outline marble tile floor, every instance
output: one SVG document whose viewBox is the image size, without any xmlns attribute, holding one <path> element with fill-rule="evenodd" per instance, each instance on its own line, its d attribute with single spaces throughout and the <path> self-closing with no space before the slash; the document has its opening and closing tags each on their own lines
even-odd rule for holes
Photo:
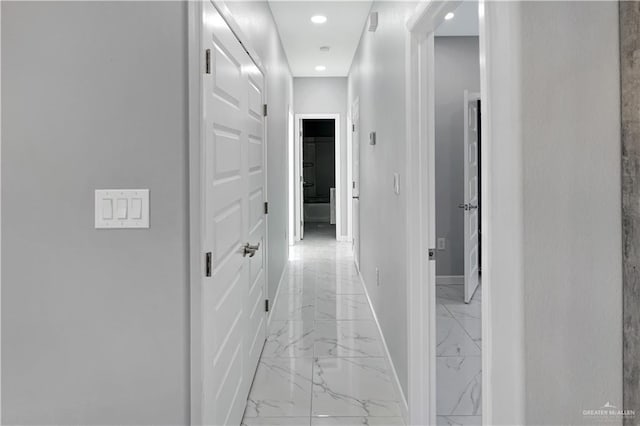
<svg viewBox="0 0 640 426">
<path fill-rule="evenodd" d="M 335 227 L 317 227 L 307 230 L 305 240 L 293 248 L 288 270 L 275 306 L 268 336 L 250 394 L 243 421 L 244 426 L 274 425 L 311 426 L 338 425 L 342 426 L 361 425 L 391 426 L 404 425 L 388 362 L 351 255 L 350 244 L 335 242 Z M 469 305 L 464 304 L 462 285 L 437 286 L 437 346 L 436 373 L 437 425 L 481 425 L 481 339 L 480 288 Z"/>
<path fill-rule="evenodd" d="M 436 407 L 438 425 L 481 425 L 481 288 L 479 288 L 469 304 L 464 304 L 464 289 L 462 285 L 438 285 L 436 291 L 437 316 L 436 325 L 437 340 L 436 359 Z"/>
<path fill-rule="evenodd" d="M 304 241 L 293 248 L 288 270 L 275 306 L 268 336 L 250 394 L 243 421 L 245 426 L 272 425 L 318 426 L 331 425 L 349 426 L 354 425 L 398 426 L 405 425 L 401 416 L 399 398 L 392 383 L 392 377 L 377 328 L 353 261 L 350 244 L 335 242 L 335 226 L 317 226 L 306 230 Z"/>
</svg>

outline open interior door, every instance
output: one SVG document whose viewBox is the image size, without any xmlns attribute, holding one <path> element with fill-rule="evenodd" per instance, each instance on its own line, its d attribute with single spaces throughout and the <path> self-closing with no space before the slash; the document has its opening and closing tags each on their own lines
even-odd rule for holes
<svg viewBox="0 0 640 426">
<path fill-rule="evenodd" d="M 479 267 L 479 251 L 480 247 L 479 232 L 479 112 L 480 94 L 464 91 L 464 180 L 465 186 L 464 190 L 465 202 L 460 207 L 464 208 L 464 259 L 465 269 L 464 282 L 465 304 L 470 302 L 480 282 Z"/>
</svg>

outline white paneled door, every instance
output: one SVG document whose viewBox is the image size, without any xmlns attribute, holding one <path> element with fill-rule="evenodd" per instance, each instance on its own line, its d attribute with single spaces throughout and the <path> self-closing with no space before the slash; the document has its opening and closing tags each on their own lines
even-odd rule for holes
<svg viewBox="0 0 640 426">
<path fill-rule="evenodd" d="M 360 180 L 360 169 L 359 165 L 360 159 L 360 140 L 359 117 L 359 97 L 352 104 L 351 114 L 352 113 L 352 165 L 352 227 L 352 241 L 354 260 L 359 270 L 360 267 Z"/>
<path fill-rule="evenodd" d="M 203 382 L 202 423 L 208 425 L 240 424 L 252 380 L 266 336 L 265 291 L 265 257 L 266 230 L 264 205 L 265 197 L 263 87 L 263 76 L 223 19 L 209 1 L 203 2 L 203 56 L 207 58 L 203 73 L 203 110 L 204 216 L 203 220 L 205 264 L 202 294 L 202 343 Z"/>
<path fill-rule="evenodd" d="M 464 278 L 465 302 L 469 303 L 479 284 L 480 279 L 479 272 L 479 178 L 479 138 L 478 103 L 480 98 L 479 94 L 471 94 L 465 90 L 464 97 L 464 134 L 465 156 L 464 161 L 465 203 L 460 207 L 464 207 L 464 234 L 465 274 Z"/>
</svg>

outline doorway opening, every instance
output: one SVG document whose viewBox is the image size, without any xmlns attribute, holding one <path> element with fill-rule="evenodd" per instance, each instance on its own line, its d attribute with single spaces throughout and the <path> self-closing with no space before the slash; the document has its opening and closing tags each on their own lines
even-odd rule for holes
<svg viewBox="0 0 640 426">
<path fill-rule="evenodd" d="M 504 179 L 519 180 L 519 169 L 508 166 L 510 160 L 519 161 L 519 152 L 505 150 L 506 142 L 517 129 L 509 119 L 511 89 L 518 83 L 510 77 L 514 63 L 505 59 L 503 51 L 512 52 L 509 42 L 513 28 L 503 24 L 515 11 L 500 4 L 481 0 L 447 0 L 422 4 L 410 20 L 408 90 L 407 209 L 408 252 L 407 256 L 409 345 L 409 417 L 414 424 L 451 424 L 457 421 L 491 424 L 494 420 L 494 407 L 497 401 L 519 401 L 522 394 L 522 377 L 518 355 L 497 350 L 522 335 L 522 320 L 515 316 L 507 329 L 497 322 L 495 312 L 518 300 L 507 285 L 507 279 L 518 279 L 521 252 L 516 249 L 499 251 L 502 261 L 496 270 L 496 247 L 518 233 L 520 206 L 510 210 L 496 223 L 496 193 Z M 462 83 L 462 77 L 450 79 L 435 56 L 442 51 L 440 37 L 448 37 L 459 44 L 464 41 L 456 37 L 476 37 L 475 48 L 448 72 L 455 76 L 473 69 L 478 70 L 472 80 Z M 455 220 L 457 248 L 457 272 L 446 271 L 446 252 L 456 246 L 438 221 Z M 446 108 L 438 107 L 438 94 L 446 89 L 455 95 L 449 106 L 459 109 L 438 127 L 436 121 L 446 115 Z M 442 161 L 437 154 L 443 154 L 442 125 L 445 131 L 458 132 L 451 143 L 457 150 Z M 506 392 L 494 382 L 496 365 L 503 377 L 509 377 L 510 389 Z M 446 192 L 440 186 L 457 182 L 456 191 Z M 517 185 L 501 193 L 517 198 Z M 475 31 L 463 34 L 465 22 L 475 26 Z M 500 304 L 495 304 L 496 286 L 501 287 Z M 451 335 L 456 333 L 459 343 L 453 345 Z M 503 260 L 510 259 L 514 266 L 511 270 Z M 457 161 L 457 168 L 447 167 L 453 161 Z M 456 383 L 465 381 L 465 386 L 456 388 Z M 450 214 L 441 212 L 444 204 Z M 513 414 L 517 417 L 522 416 L 515 408 Z M 479 231 L 482 216 L 482 239 Z"/>
<path fill-rule="evenodd" d="M 303 133 L 302 145 L 303 219 L 306 233 L 310 232 L 335 235 L 335 225 L 336 221 L 335 210 L 335 119 L 304 119 L 302 123 Z"/>
<path fill-rule="evenodd" d="M 294 192 L 295 215 L 293 219 L 294 225 L 295 240 L 299 241 L 305 238 L 305 234 L 311 233 L 318 237 L 337 239 L 341 229 L 340 180 L 340 165 L 339 114 L 298 114 L 296 118 L 298 140 L 295 147 L 294 182 L 298 182 Z"/>
<path fill-rule="evenodd" d="M 436 28 L 434 40 L 434 93 L 435 171 L 436 297 L 431 309 L 437 311 L 435 321 L 437 342 L 435 364 L 436 415 L 439 423 L 450 424 L 452 415 L 457 423 L 482 424 L 481 404 L 482 400 L 482 319 L 480 273 L 480 218 L 481 206 L 480 187 L 481 163 L 480 148 L 481 140 L 480 117 L 480 60 L 478 26 L 478 3 L 473 1 L 466 1 L 451 12 L 453 17 L 444 21 Z"/>
</svg>

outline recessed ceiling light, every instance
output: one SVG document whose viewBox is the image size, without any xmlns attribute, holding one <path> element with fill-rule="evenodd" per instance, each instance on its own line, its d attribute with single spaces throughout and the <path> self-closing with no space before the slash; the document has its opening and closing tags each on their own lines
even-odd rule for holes
<svg viewBox="0 0 640 426">
<path fill-rule="evenodd" d="M 315 67 L 315 70 L 318 71 L 324 71 L 326 70 L 326 66 L 322 65 L 319 65 Z"/>
<path fill-rule="evenodd" d="M 330 51 L 330 46 L 321 46 L 319 51 L 326 52 Z"/>
<path fill-rule="evenodd" d="M 454 18 L 455 14 L 452 12 L 450 12 L 445 15 L 445 20 L 450 20 Z"/>
<path fill-rule="evenodd" d="M 313 22 L 315 24 L 322 24 L 326 22 L 327 21 L 327 17 L 323 15 L 315 15 L 311 17 L 311 22 Z"/>
</svg>

